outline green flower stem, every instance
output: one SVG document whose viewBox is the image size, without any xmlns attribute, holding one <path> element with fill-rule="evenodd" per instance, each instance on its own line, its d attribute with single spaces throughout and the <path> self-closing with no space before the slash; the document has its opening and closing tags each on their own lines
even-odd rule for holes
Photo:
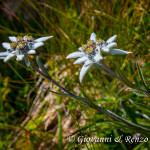
<svg viewBox="0 0 150 150">
<path fill-rule="evenodd" d="M 137 60 L 136 64 L 140 78 L 147 91 L 150 93 L 150 89 L 146 83 L 146 82 L 143 75 L 142 71 L 139 65 L 138 61 Z"/>
<path fill-rule="evenodd" d="M 45 78 L 49 80 L 51 82 L 57 86 L 65 92 L 69 94 L 71 96 L 77 99 L 82 101 L 83 102 L 88 103 L 88 101 L 83 98 L 79 97 L 76 95 L 67 90 L 61 86 L 55 81 L 53 80 L 51 76 L 48 76 L 46 75 L 42 72 L 35 66 L 32 66 L 33 69 Z"/>
<path fill-rule="evenodd" d="M 115 114 L 108 110 L 105 110 L 91 102 L 90 100 L 90 102 L 85 99 L 74 94 L 64 88 L 55 81 L 53 79 L 50 75 L 48 76 L 46 75 L 37 68 L 36 66 L 32 65 L 32 68 L 41 75 L 45 78 L 47 79 L 51 82 L 57 86 L 62 90 L 71 96 L 86 104 L 90 107 L 98 111 L 103 113 L 111 118 L 115 120 L 123 123 L 130 127 L 135 129 L 139 131 L 139 132 L 142 131 L 146 133 L 146 134 L 150 134 L 150 130 L 141 126 L 137 125 L 126 120 Z"/>
<path fill-rule="evenodd" d="M 108 67 L 104 61 L 104 60 L 99 61 L 101 62 L 101 63 L 108 72 L 110 74 L 121 81 L 123 80 L 118 76 L 115 74 L 117 73 L 115 73 Z"/>
</svg>

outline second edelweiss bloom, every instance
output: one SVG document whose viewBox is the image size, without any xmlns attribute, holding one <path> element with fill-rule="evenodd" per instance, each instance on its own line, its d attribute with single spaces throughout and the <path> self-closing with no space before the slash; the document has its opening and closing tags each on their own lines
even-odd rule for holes
<svg viewBox="0 0 150 150">
<path fill-rule="evenodd" d="M 117 43 L 113 41 L 115 40 L 117 36 L 115 35 L 110 38 L 105 42 L 105 41 L 101 39 L 97 39 L 96 34 L 94 33 L 92 33 L 90 37 L 90 40 L 87 41 L 87 43 L 82 45 L 83 46 L 79 48 L 79 51 L 75 52 L 72 53 L 67 56 L 66 59 L 71 58 L 79 58 L 73 63 L 75 64 L 79 64 L 84 63 L 83 67 L 81 69 L 79 79 L 81 83 L 85 75 L 90 68 L 94 66 L 99 68 L 100 69 L 105 70 L 104 66 L 100 64 L 99 65 L 99 61 L 103 59 L 103 54 L 109 55 L 124 54 L 128 54 L 132 52 L 124 51 L 119 49 L 113 48 L 117 46 Z"/>
<path fill-rule="evenodd" d="M 83 46 L 79 48 L 79 51 L 75 52 L 72 53 L 67 56 L 66 59 L 73 58 L 79 58 L 73 63 L 75 64 L 79 64 L 84 63 L 84 64 L 80 71 L 80 75 L 79 79 L 81 83 L 83 79 L 88 70 L 92 67 L 93 67 L 94 63 L 99 63 L 100 60 L 104 58 L 101 56 L 100 47 L 96 44 L 97 40 L 96 35 L 95 33 L 92 33 L 90 37 L 90 40 L 87 41 L 87 43 L 82 45 Z"/>
<path fill-rule="evenodd" d="M 113 41 L 116 39 L 117 35 L 115 35 L 111 37 L 105 42 L 105 41 L 101 39 L 97 39 L 97 47 L 98 45 L 101 51 L 101 53 L 103 53 L 109 55 L 114 55 L 119 54 L 120 55 L 132 53 L 132 52 L 125 51 L 123 50 L 118 49 L 114 48 L 117 47 L 117 43 Z"/>
<path fill-rule="evenodd" d="M 27 57 L 26 56 L 30 54 L 36 54 L 36 53 L 35 49 L 44 45 L 44 43 L 43 42 L 51 38 L 53 36 L 42 37 L 35 40 L 34 40 L 32 36 L 29 36 L 27 35 L 23 37 L 19 36 L 15 37 L 16 36 L 10 36 L 9 39 L 11 42 L 11 43 L 6 42 L 2 43 L 2 46 L 6 49 L 8 50 L 5 52 L 1 52 L 0 55 L 0 59 L 3 59 L 5 63 L 6 62 L 10 59 L 16 56 L 17 57 L 16 60 L 19 61 L 24 60 L 22 59 L 27 59 Z"/>
</svg>

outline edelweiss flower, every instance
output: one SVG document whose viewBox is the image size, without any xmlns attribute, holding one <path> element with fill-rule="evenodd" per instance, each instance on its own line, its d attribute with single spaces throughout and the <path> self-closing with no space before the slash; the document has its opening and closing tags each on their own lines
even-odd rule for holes
<svg viewBox="0 0 150 150">
<path fill-rule="evenodd" d="M 123 50 L 113 48 L 117 46 L 117 43 L 113 41 L 116 39 L 117 35 L 115 35 L 111 37 L 105 42 L 105 41 L 101 39 L 97 39 L 97 42 L 96 42 L 99 47 L 101 51 L 102 54 L 103 52 L 107 54 L 108 55 L 113 55 L 120 54 L 120 55 L 132 53 L 132 52 L 125 51 Z"/>
<path fill-rule="evenodd" d="M 6 62 L 10 59 L 16 56 L 17 57 L 16 60 L 19 61 L 20 61 L 27 58 L 26 56 L 29 54 L 34 54 L 36 53 L 35 49 L 39 47 L 44 45 L 44 43 L 43 42 L 51 38 L 52 36 L 37 38 L 39 39 L 34 40 L 32 36 L 29 36 L 27 35 L 23 37 L 19 36 L 15 37 L 16 36 L 10 36 L 9 38 L 11 42 L 12 43 L 8 43 L 6 42 L 2 43 L 2 46 L 6 49 L 8 50 L 5 52 L 1 52 L 0 55 L 0 59 L 3 59 L 5 63 Z"/>
<path fill-rule="evenodd" d="M 100 60 L 104 58 L 101 55 L 101 53 L 99 47 L 96 43 L 97 39 L 96 38 L 96 34 L 94 33 L 92 33 L 90 37 L 90 40 L 87 41 L 87 44 L 81 45 L 83 46 L 79 48 L 79 51 L 75 52 L 72 53 L 67 56 L 66 59 L 73 58 L 79 58 L 73 63 L 75 64 L 79 64 L 84 63 L 84 64 L 80 71 L 80 75 L 79 79 L 81 83 L 83 79 L 88 70 L 92 67 L 93 67 L 94 63 L 99 63 Z"/>
<path fill-rule="evenodd" d="M 99 68 L 103 70 L 105 70 L 104 66 L 100 65 L 102 64 L 98 64 L 99 62 L 99 61 L 103 59 L 102 55 L 103 53 L 107 53 L 107 55 L 124 54 L 128 54 L 132 52 L 129 52 L 118 49 L 115 49 L 113 48 L 117 46 L 117 43 L 113 42 L 115 40 L 116 36 L 117 35 L 115 35 L 107 40 L 106 43 L 104 40 L 98 39 L 98 41 L 95 33 L 92 33 L 90 37 L 90 41 L 89 39 L 86 44 L 82 45 L 83 46 L 79 48 L 79 51 L 75 52 L 72 53 L 67 56 L 66 59 L 73 58 L 79 58 L 73 63 L 75 64 L 79 64 L 84 63 L 83 67 L 81 69 L 79 79 L 81 83 L 85 75 L 90 68 L 94 66 Z"/>
</svg>

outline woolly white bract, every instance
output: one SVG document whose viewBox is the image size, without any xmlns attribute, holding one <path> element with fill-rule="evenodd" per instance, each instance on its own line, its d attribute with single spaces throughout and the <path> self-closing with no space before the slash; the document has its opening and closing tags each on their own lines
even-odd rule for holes
<svg viewBox="0 0 150 150">
<path fill-rule="evenodd" d="M 70 54 L 66 57 L 67 59 L 70 58 L 79 58 L 73 63 L 75 64 L 79 64 L 84 63 L 84 64 L 81 69 L 80 72 L 80 74 L 79 79 L 81 83 L 83 79 L 88 70 L 95 64 L 93 63 L 99 63 L 100 60 L 104 58 L 101 55 L 100 49 L 99 45 L 96 44 L 97 40 L 96 38 L 96 34 L 94 33 L 92 33 L 90 37 L 90 40 L 87 41 L 87 44 L 81 45 L 83 46 L 79 48 L 79 51 L 75 52 L 74 52 Z"/>
<path fill-rule="evenodd" d="M 27 55 L 32 54 L 36 54 L 36 53 L 35 49 L 44 45 L 44 43 L 43 42 L 49 39 L 54 36 L 52 36 L 42 37 L 35 40 L 34 40 L 32 36 L 29 36 L 27 35 L 23 37 L 19 36 L 15 37 L 16 36 L 9 36 L 9 41 L 10 39 L 11 43 L 7 43 L 7 42 L 2 43 L 2 46 L 6 49 L 8 50 L 5 52 L 1 52 L 0 55 L 0 59 L 3 59 L 5 63 L 6 62 L 11 59 L 15 57 L 16 55 L 16 60 L 18 61 L 22 61 L 24 58 L 27 62 L 28 61 L 27 56 Z"/>
<path fill-rule="evenodd" d="M 102 54 L 105 53 L 109 54 L 107 55 L 124 54 L 128 54 L 132 52 L 129 52 L 118 49 L 115 49 L 113 48 L 117 46 L 117 43 L 113 42 L 115 40 L 116 36 L 117 35 L 115 35 L 107 40 L 106 43 L 104 40 L 98 39 L 97 38 L 95 33 L 92 33 L 90 37 L 90 41 L 89 39 L 86 44 L 83 44 L 78 50 L 80 51 L 74 52 L 72 53 L 67 56 L 66 59 L 73 58 L 79 58 L 73 63 L 75 64 L 79 64 L 84 63 L 80 71 L 80 74 L 79 79 L 81 83 L 83 79 L 89 69 L 94 66 L 98 64 L 100 60 L 104 59 L 103 58 Z M 104 69 L 102 65 L 100 64 L 99 63 L 99 68 Z"/>
</svg>

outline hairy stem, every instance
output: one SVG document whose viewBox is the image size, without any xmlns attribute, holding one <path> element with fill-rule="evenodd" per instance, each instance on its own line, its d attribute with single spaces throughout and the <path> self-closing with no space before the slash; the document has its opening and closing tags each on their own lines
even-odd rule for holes
<svg viewBox="0 0 150 150">
<path fill-rule="evenodd" d="M 91 102 L 90 100 L 90 102 L 87 100 L 72 93 L 64 88 L 60 85 L 54 80 L 53 79 L 50 75 L 48 76 L 46 75 L 42 72 L 35 66 L 32 66 L 33 69 L 45 78 L 49 80 L 51 82 L 57 86 L 62 90 L 71 96 L 86 104 L 88 104 L 88 106 L 98 111 L 103 113 L 111 118 L 115 120 L 123 123 L 130 127 L 140 131 L 142 131 L 146 133 L 150 133 L 150 130 L 146 128 L 135 124 L 124 119 L 108 110 L 105 110 Z"/>
</svg>

